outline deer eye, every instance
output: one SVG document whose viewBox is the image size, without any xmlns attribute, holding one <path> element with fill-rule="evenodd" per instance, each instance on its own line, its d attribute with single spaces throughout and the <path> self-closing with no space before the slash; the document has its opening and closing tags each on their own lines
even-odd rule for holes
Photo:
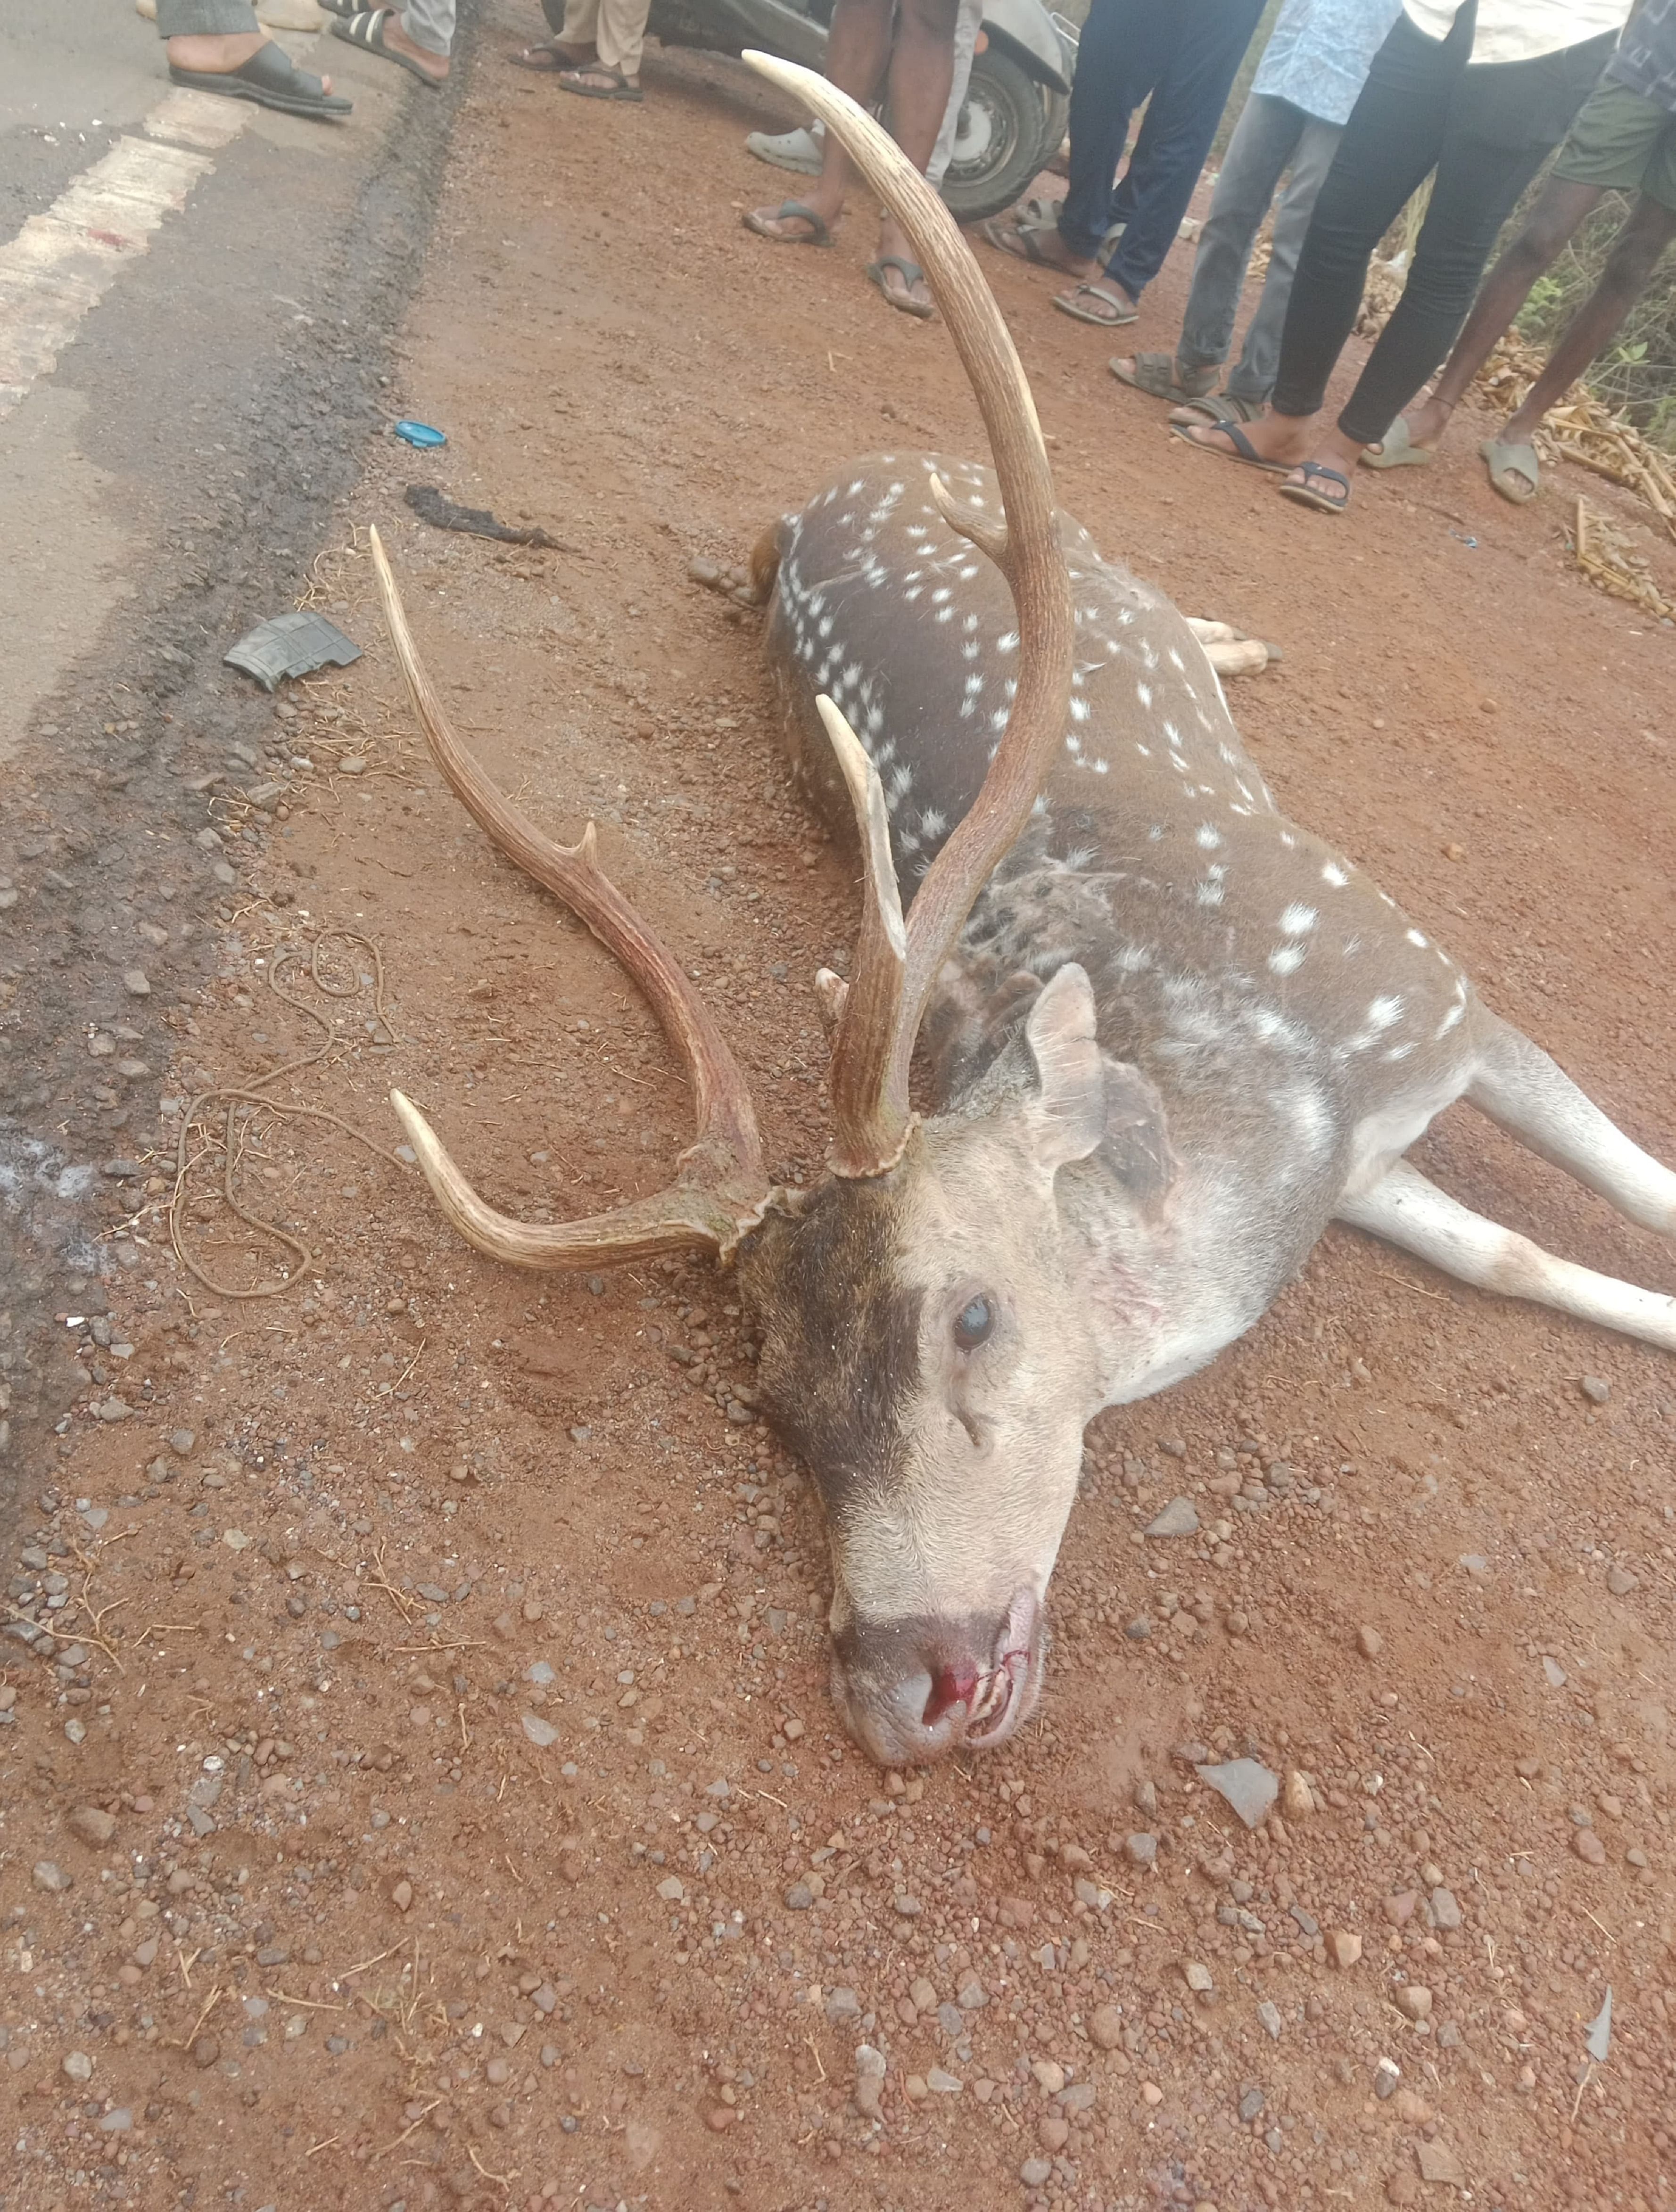
<svg viewBox="0 0 1676 2212">
<path fill-rule="evenodd" d="M 954 1336 L 957 1346 L 964 1352 L 971 1352 L 983 1344 L 992 1333 L 995 1317 L 992 1304 L 987 1297 L 979 1295 L 969 1302 L 958 1316 L 954 1325 Z"/>
</svg>

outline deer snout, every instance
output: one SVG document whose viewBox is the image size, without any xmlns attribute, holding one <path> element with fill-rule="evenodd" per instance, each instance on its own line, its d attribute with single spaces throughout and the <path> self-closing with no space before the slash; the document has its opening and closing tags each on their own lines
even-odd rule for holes
<svg viewBox="0 0 1676 2212">
<path fill-rule="evenodd" d="M 1047 1642 L 1043 1610 L 1033 1590 L 1020 1591 L 1000 1614 L 954 1619 L 923 1616 L 879 1622 L 853 1615 L 833 1639 L 832 1683 L 834 1700 L 850 1735 L 881 1765 L 931 1763 L 960 1746 L 988 1748 L 1003 1742 L 1033 1709 L 1039 1696 Z"/>
</svg>

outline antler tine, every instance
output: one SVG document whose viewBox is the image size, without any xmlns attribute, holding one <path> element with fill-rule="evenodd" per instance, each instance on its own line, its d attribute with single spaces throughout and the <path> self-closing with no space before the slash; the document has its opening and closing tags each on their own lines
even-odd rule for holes
<svg viewBox="0 0 1676 2212">
<path fill-rule="evenodd" d="M 609 1257 L 649 1256 L 696 1245 L 713 1247 L 724 1259 L 762 1217 L 771 1197 L 752 1101 L 741 1070 L 680 964 L 599 866 L 592 820 L 574 848 L 559 846 L 530 824 L 490 780 L 454 732 L 417 652 L 376 529 L 370 542 L 383 612 L 418 720 L 436 760 L 458 797 L 497 847 L 573 910 L 640 988 L 685 1066 L 693 1093 L 698 1134 L 680 1159 L 675 1185 L 604 1214 L 563 1224 L 527 1224 L 501 1214 L 479 1199 L 415 1106 L 398 1091 L 391 1098 L 439 1205 L 465 1237 L 490 1255 L 533 1269 L 585 1267 Z"/>
<path fill-rule="evenodd" d="M 846 95 L 811 70 L 751 51 L 743 58 L 821 117 L 908 233 L 966 371 L 985 423 L 1003 495 L 1005 526 L 960 507 L 934 483 L 934 497 L 953 526 L 995 561 L 1007 579 L 1015 605 L 1020 640 L 1017 687 L 1008 726 L 979 794 L 918 886 L 910 911 L 899 987 L 881 973 L 877 935 L 864 929 L 833 1054 L 831 1076 L 836 1127 L 832 1165 L 840 1176 L 876 1175 L 898 1159 L 911 1126 L 907 1084 L 915 1037 L 937 976 L 984 881 L 1023 829 L 1066 722 L 1076 633 L 1070 579 L 1058 539 L 1053 483 L 1032 396 L 1014 345 L 987 285 L 944 204 L 883 131 Z"/>
</svg>

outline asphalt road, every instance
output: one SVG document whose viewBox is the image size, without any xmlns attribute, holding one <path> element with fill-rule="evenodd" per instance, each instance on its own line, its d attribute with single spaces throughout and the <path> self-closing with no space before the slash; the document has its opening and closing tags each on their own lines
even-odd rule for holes
<svg viewBox="0 0 1676 2212">
<path fill-rule="evenodd" d="M 56 1454 L 52 1428 L 81 1414 L 58 1310 L 98 1309 L 101 1273 L 144 1251 L 112 1240 L 137 1186 L 105 1169 L 155 1146 L 170 1022 L 194 1002 L 239 897 L 240 852 L 204 849 L 204 778 L 272 737 L 271 704 L 220 656 L 246 629 L 292 606 L 314 556 L 347 534 L 346 501 L 369 438 L 386 433 L 388 349 L 422 260 L 454 103 L 470 69 L 469 13 L 449 90 L 437 99 L 393 67 L 324 38 L 283 40 L 357 102 L 342 127 L 171 94 L 160 41 L 123 0 L 13 0 L 0 15 L 0 1525 L 12 1498 L 37 1489 Z M 138 968 L 150 988 L 137 997 L 123 979 Z"/>
</svg>

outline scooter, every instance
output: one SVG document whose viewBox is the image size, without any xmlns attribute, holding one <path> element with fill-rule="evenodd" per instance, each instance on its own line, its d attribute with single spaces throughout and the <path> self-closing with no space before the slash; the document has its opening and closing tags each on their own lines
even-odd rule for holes
<svg viewBox="0 0 1676 2212">
<path fill-rule="evenodd" d="M 942 196 L 959 222 L 972 224 L 1012 206 L 1063 143 L 1076 48 L 1076 30 L 1036 0 L 986 0 L 980 40 L 952 157 L 942 185 Z M 752 46 L 820 70 L 824 67 L 832 0 L 652 0 L 647 28 L 667 46 L 689 46 L 734 55 Z"/>
</svg>

